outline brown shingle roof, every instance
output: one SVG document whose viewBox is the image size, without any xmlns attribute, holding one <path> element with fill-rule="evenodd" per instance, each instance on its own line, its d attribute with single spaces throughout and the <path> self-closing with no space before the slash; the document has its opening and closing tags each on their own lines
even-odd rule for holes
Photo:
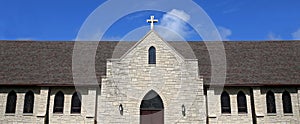
<svg viewBox="0 0 300 124">
<path fill-rule="evenodd" d="M 227 61 L 227 72 L 226 85 L 241 85 L 245 86 L 256 85 L 300 85 L 300 41 L 268 41 L 264 42 L 224 42 Z M 43 85 L 56 86 L 73 85 L 72 70 L 72 55 L 74 44 L 74 42 L 47 42 L 25 41 L 0 41 L 0 85 Z M 211 68 L 210 63 L 210 57 L 204 42 L 190 42 L 186 43 L 180 42 L 168 42 L 171 46 L 186 58 L 191 59 L 198 58 L 199 70 L 200 75 L 204 76 L 204 81 L 206 85 L 209 85 L 210 79 L 210 72 Z M 117 42 L 99 42 L 96 58 L 96 75 L 99 82 L 101 77 L 106 74 L 106 60 L 110 58 L 115 58 L 119 57 L 126 52 L 126 51 L 137 42 L 123 42 L 119 47 Z M 189 50 L 185 50 L 186 46 L 184 48 L 182 44 L 188 45 L 193 49 Z M 114 48 L 122 48 L 120 49 L 114 53 Z M 90 84 L 82 84 L 86 86 Z"/>
<path fill-rule="evenodd" d="M 286 85 L 300 85 L 300 45 L 300 41 L 267 41 L 265 42 L 224 42 L 225 49 L 226 53 L 227 65 L 227 70 L 226 85 Z M 198 59 L 200 75 L 204 75 L 205 80 L 205 84 L 208 85 L 209 83 L 210 69 L 210 65 L 208 52 L 205 48 L 205 45 L 201 42 L 190 42 L 190 45 L 194 51 Z"/>
</svg>

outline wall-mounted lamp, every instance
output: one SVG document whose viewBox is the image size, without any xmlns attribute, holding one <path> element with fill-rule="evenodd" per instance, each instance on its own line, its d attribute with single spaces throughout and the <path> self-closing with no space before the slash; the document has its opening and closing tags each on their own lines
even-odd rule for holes
<svg viewBox="0 0 300 124">
<path fill-rule="evenodd" d="M 181 108 L 182 106 L 182 115 L 185 116 L 186 114 L 186 110 L 184 104 L 182 104 Z"/>
<path fill-rule="evenodd" d="M 119 106 L 119 108 L 120 114 L 123 115 L 123 107 L 121 103 Z"/>
</svg>

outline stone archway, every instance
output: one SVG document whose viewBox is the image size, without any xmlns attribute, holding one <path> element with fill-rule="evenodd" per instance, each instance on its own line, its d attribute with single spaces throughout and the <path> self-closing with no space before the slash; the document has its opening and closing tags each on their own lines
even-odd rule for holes
<svg viewBox="0 0 300 124">
<path fill-rule="evenodd" d="M 161 98 L 155 91 L 151 90 L 145 95 L 140 106 L 140 124 L 164 124 L 164 109 L 163 102 Z"/>
</svg>

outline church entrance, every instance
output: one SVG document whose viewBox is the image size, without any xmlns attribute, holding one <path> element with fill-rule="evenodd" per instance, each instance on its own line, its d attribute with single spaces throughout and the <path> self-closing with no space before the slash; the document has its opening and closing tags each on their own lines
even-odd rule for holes
<svg viewBox="0 0 300 124">
<path fill-rule="evenodd" d="M 164 124 L 164 110 L 163 103 L 161 98 L 155 91 L 151 90 L 145 95 L 140 106 L 140 124 Z"/>
</svg>

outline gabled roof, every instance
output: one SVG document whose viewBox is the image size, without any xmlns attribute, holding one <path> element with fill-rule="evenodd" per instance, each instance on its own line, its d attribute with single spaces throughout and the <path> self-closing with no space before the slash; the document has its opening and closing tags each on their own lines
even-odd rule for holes
<svg viewBox="0 0 300 124">
<path fill-rule="evenodd" d="M 300 41 L 265 41 L 263 42 L 224 42 L 227 61 L 227 70 L 226 85 L 243 86 L 270 85 L 300 85 Z M 0 41 L 0 85 L 31 85 L 56 86 L 73 85 L 72 68 L 72 52 L 74 46 L 74 42 L 54 42 L 22 41 Z M 199 71 L 200 75 L 204 77 L 204 81 L 205 85 L 209 85 L 210 79 L 210 71 L 211 67 L 209 54 L 204 42 L 170 42 L 168 43 L 185 58 L 188 59 L 194 59 L 195 57 L 198 59 Z M 100 41 L 98 47 L 96 57 L 96 72 L 97 78 L 100 84 L 101 76 L 105 76 L 106 72 L 106 60 L 112 58 L 113 54 L 118 55 L 114 57 L 121 56 L 137 42 L 110 42 Z M 182 44 L 189 45 L 191 49 L 186 51 Z M 123 48 L 114 53 L 115 46 Z M 92 85 L 90 84 L 81 84 L 84 85 Z"/>
<path fill-rule="evenodd" d="M 156 44 L 158 42 L 159 42 L 163 43 L 165 46 L 172 50 L 172 52 L 175 52 L 173 53 L 177 55 L 182 59 L 186 59 L 180 54 L 182 53 L 178 53 L 174 48 L 174 45 L 173 47 L 166 41 L 154 30 L 150 30 L 142 39 L 137 42 L 127 50 L 124 51 L 126 51 L 125 54 L 121 53 L 119 54 L 121 55 L 120 59 L 122 59 L 124 57 L 133 50 L 136 49 L 137 46 L 143 42 L 149 42 L 155 39 Z M 122 51 L 124 50 L 124 46 L 126 48 L 130 46 L 128 45 L 124 45 L 129 43 L 127 43 L 123 44 L 119 44 L 117 45 L 121 47 L 116 47 L 114 51 Z M 180 43 L 185 43 L 187 44 L 185 44 L 186 48 L 191 49 L 190 47 L 186 42 L 182 42 Z M 114 59 L 116 57 L 114 53 L 113 56 Z M 119 49 L 121 48 L 121 50 L 117 50 Z M 183 44 L 181 45 L 185 46 Z M 123 46 L 120 46 L 121 45 Z"/>
</svg>

